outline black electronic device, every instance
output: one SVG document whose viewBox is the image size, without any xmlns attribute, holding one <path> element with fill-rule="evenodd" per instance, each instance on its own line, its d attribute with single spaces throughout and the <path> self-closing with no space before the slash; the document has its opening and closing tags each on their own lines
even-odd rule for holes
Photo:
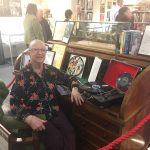
<svg viewBox="0 0 150 150">
<path fill-rule="evenodd" d="M 136 66 L 130 65 L 126 63 L 116 60 L 111 60 L 111 61 L 103 78 L 102 82 L 93 82 L 84 84 L 80 86 L 79 87 L 80 91 L 83 92 L 85 92 L 82 94 L 86 97 L 87 96 L 87 99 L 94 104 L 100 106 L 108 106 L 122 101 L 125 94 L 128 88 L 131 84 L 133 79 L 136 75 L 138 72 L 140 68 Z M 88 94 L 85 93 L 91 93 L 90 94 L 90 97 L 89 94 Z"/>
</svg>

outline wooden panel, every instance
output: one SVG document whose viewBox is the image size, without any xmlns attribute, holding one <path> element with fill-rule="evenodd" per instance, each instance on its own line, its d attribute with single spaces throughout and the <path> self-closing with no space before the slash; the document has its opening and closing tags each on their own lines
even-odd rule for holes
<svg viewBox="0 0 150 150">
<path fill-rule="evenodd" d="M 117 138 L 117 136 L 113 134 L 113 133 L 108 130 L 107 125 L 104 129 L 104 126 L 99 125 L 90 120 L 87 120 L 87 118 L 84 118 L 84 117 L 77 114 L 73 114 L 75 115 L 73 117 L 75 121 L 74 123 L 77 128 L 81 130 L 79 133 L 80 133 L 81 135 L 83 130 L 89 132 L 87 131 L 92 131 L 92 132 L 95 136 L 96 137 L 99 139 L 99 138 L 105 141 L 109 141 L 110 142 L 116 138 Z"/>
<path fill-rule="evenodd" d="M 83 54 L 87 56 L 98 56 L 103 59 L 109 59 L 109 60 L 113 58 L 114 58 L 124 61 L 129 62 L 127 63 L 138 65 L 145 68 L 146 67 L 150 65 L 150 57 L 148 56 L 136 55 L 136 56 L 117 54 L 115 54 L 115 52 L 111 50 L 107 50 L 106 48 L 101 49 L 99 48 L 89 47 L 85 45 L 86 46 L 83 46 L 71 44 L 70 46 L 69 44 L 67 51 L 72 53 L 76 53 Z"/>
<path fill-rule="evenodd" d="M 77 136 L 77 141 L 78 145 L 77 146 L 77 150 L 97 150 L 98 148 L 103 146 L 104 144 L 103 145 L 101 141 L 100 140 L 101 145 L 98 146 L 94 144 L 90 141 L 85 138 L 86 137 L 81 136 Z"/>
<path fill-rule="evenodd" d="M 112 116 L 108 115 L 108 113 L 106 113 L 97 108 L 98 109 L 96 109 L 93 104 L 93 106 L 91 105 L 85 104 L 80 107 L 74 107 L 74 113 L 77 113 L 81 115 L 88 120 L 91 120 L 89 121 L 93 122 L 99 126 L 104 129 L 106 128 L 108 128 L 106 129 L 110 131 L 110 133 L 115 134 L 115 135 L 120 133 L 120 127 L 122 126 L 121 123 L 123 123 L 118 121 L 120 120 L 115 120 L 117 119 Z"/>
<path fill-rule="evenodd" d="M 134 80 L 126 93 L 124 98 L 121 104 L 113 105 L 106 108 L 102 108 L 92 104 L 86 100 L 83 106 L 73 107 L 73 123 L 75 126 L 77 133 L 78 143 L 81 150 L 95 150 L 100 147 L 101 147 L 110 142 L 115 138 L 120 136 L 126 133 L 138 123 L 144 116 L 150 112 L 150 107 L 149 103 L 150 97 L 150 65 L 150 57 L 137 55 L 138 56 L 124 55 L 117 55 L 112 51 L 104 48 L 102 49 L 94 47 L 90 47 L 81 45 L 70 44 L 67 48 L 66 53 L 69 54 L 76 54 L 88 57 L 93 57 L 97 56 L 103 59 L 109 60 L 115 58 L 127 62 L 127 63 L 136 65 L 146 69 Z M 145 125 L 135 134 L 129 139 L 121 143 L 120 150 L 129 150 L 134 149 L 139 150 L 143 150 L 147 148 L 150 141 L 150 126 L 148 122 L 147 125 Z M 142 141 L 142 144 L 137 142 Z"/>
</svg>

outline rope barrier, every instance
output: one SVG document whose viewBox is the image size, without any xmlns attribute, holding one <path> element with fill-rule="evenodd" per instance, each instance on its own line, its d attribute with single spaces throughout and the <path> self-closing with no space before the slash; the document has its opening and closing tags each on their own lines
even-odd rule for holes
<svg viewBox="0 0 150 150">
<path fill-rule="evenodd" d="M 123 141 L 130 137 L 131 136 L 138 130 L 148 121 L 150 120 L 150 113 L 144 117 L 140 122 L 135 125 L 136 126 L 131 129 L 126 133 L 113 141 L 107 145 L 103 147 L 98 149 L 99 150 L 112 150 L 113 147 L 119 144 Z"/>
</svg>

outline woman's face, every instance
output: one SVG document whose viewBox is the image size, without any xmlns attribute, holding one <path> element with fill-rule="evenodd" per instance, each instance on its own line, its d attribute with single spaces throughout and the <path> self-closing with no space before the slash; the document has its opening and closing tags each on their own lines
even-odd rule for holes
<svg viewBox="0 0 150 150">
<path fill-rule="evenodd" d="M 130 10 L 131 9 L 127 9 L 127 10 L 124 14 L 127 18 L 131 19 L 132 18 L 132 14 Z"/>
<path fill-rule="evenodd" d="M 31 61 L 32 64 L 32 62 L 37 63 L 43 63 L 45 59 L 46 51 L 45 45 L 43 43 L 39 42 L 35 42 L 32 46 L 32 47 L 29 52 L 30 57 Z"/>
</svg>

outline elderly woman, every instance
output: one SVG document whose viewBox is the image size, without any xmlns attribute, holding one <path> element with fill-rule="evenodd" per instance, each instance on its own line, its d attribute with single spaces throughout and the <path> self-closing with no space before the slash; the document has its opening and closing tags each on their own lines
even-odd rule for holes
<svg viewBox="0 0 150 150">
<path fill-rule="evenodd" d="M 29 125 L 32 129 L 39 132 L 41 139 L 45 144 L 47 150 L 75 150 L 75 136 L 74 131 L 72 127 L 59 107 L 59 104 L 56 93 L 56 84 L 62 82 L 67 85 L 72 89 L 71 98 L 72 102 L 74 102 L 78 105 L 82 104 L 83 100 L 78 90 L 77 86 L 77 81 L 74 77 L 64 74 L 57 69 L 52 66 L 49 66 L 43 63 L 45 58 L 46 51 L 45 50 L 45 46 L 43 42 L 39 40 L 35 40 L 30 43 L 29 48 L 29 52 L 30 60 L 29 64 L 24 67 L 20 72 L 16 78 L 16 80 L 12 88 L 11 92 L 10 107 L 12 111 L 18 119 L 23 121 Z M 44 114 L 46 118 L 44 121 L 36 116 L 38 114 Z"/>
</svg>

